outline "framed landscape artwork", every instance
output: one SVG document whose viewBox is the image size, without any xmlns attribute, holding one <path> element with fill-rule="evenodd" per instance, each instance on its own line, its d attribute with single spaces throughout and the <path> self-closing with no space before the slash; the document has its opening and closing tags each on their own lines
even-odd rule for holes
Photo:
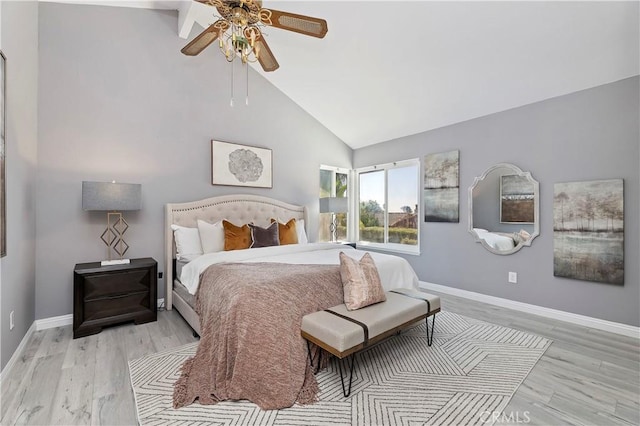
<svg viewBox="0 0 640 426">
<path fill-rule="evenodd" d="M 5 171 L 6 153 L 6 93 L 6 58 L 0 50 L 0 257 L 6 256 L 6 175 Z"/>
<path fill-rule="evenodd" d="M 459 222 L 459 150 L 433 154 L 429 154 L 424 157 L 424 206 L 425 214 L 424 218 L 425 222 Z"/>
<path fill-rule="evenodd" d="M 530 181 L 528 177 L 517 175 L 502 175 L 500 182 L 500 223 L 513 223 L 530 224 L 534 223 L 534 210 L 535 206 L 534 183 Z"/>
<path fill-rule="evenodd" d="M 212 185 L 223 185 L 253 187 L 268 188 L 272 188 L 272 151 L 269 149 L 211 140 Z"/>
<path fill-rule="evenodd" d="M 624 285 L 624 212 L 623 179 L 560 183 L 554 185 L 553 225 L 554 231 L 554 276 L 621 285 Z"/>
</svg>

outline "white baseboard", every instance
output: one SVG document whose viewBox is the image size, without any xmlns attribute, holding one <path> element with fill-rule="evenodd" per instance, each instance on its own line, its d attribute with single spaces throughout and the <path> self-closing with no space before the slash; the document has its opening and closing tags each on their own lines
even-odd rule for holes
<svg viewBox="0 0 640 426">
<path fill-rule="evenodd" d="M 12 356 L 0 373 L 0 383 L 3 378 L 7 377 L 16 362 L 22 354 L 28 341 L 36 329 L 34 321 L 27 331 L 16 350 L 14 352 Z"/>
<path fill-rule="evenodd" d="M 630 337 L 640 339 L 640 327 L 609 321 L 577 314 L 511 300 L 455 288 L 427 282 L 420 281 L 420 287 L 426 290 L 431 290 L 482 302 L 519 311 L 554 319 Z"/>
<path fill-rule="evenodd" d="M 34 321 L 35 326 L 37 331 L 58 327 L 65 326 L 73 324 L 73 316 L 74 315 L 70 314 L 65 315 L 47 318 Z"/>
</svg>

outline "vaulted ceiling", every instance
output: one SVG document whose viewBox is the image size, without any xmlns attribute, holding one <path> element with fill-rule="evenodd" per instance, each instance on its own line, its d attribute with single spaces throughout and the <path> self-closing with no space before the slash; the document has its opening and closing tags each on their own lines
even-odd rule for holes
<svg viewBox="0 0 640 426">
<path fill-rule="evenodd" d="M 267 41 L 280 64 L 278 71 L 265 74 L 259 66 L 253 67 L 268 80 L 351 147 L 357 148 L 421 132 L 638 75 L 640 65 L 639 3 L 635 1 L 613 2 L 555 2 L 362 1 L 265 1 L 262 6 L 327 19 L 329 31 L 325 39 L 317 39 L 273 28 L 266 29 Z M 107 1 L 66 0 L 66 2 L 172 9 L 180 11 L 176 37 L 187 38 L 216 21 L 215 8 L 191 1 Z"/>
</svg>

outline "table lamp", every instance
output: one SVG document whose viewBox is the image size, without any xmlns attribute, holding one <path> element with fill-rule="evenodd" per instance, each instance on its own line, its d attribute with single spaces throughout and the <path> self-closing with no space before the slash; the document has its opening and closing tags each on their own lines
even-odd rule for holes
<svg viewBox="0 0 640 426">
<path fill-rule="evenodd" d="M 344 197 L 325 197 L 319 199 L 319 209 L 320 213 L 331 213 L 332 215 L 330 226 L 330 230 L 332 238 L 332 242 L 336 242 L 337 238 L 337 230 L 336 213 L 344 213 L 348 212 L 348 198 Z"/>
<path fill-rule="evenodd" d="M 125 264 L 130 263 L 130 259 L 125 259 L 124 256 L 129 247 L 123 237 L 129 226 L 123 217 L 121 211 L 141 210 L 141 184 L 135 184 L 108 182 L 96 182 L 82 181 L 82 208 L 86 211 L 107 211 L 107 227 L 100 237 L 107 246 L 108 250 L 108 259 L 101 262 L 101 266 L 110 265 Z M 112 250 L 118 255 L 120 259 L 112 259 Z"/>
</svg>

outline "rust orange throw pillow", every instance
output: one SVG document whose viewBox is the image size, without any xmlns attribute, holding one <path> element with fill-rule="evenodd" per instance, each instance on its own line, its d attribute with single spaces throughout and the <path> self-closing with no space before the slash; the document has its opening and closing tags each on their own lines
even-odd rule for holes
<svg viewBox="0 0 640 426">
<path fill-rule="evenodd" d="M 355 310 L 376 303 L 386 301 L 386 296 L 376 266 L 373 259 L 368 252 L 358 261 L 345 254 L 341 251 L 339 255 L 340 261 L 340 272 L 344 293 L 344 302 L 348 310 Z"/>
<path fill-rule="evenodd" d="M 224 232 L 224 250 L 226 251 L 250 248 L 251 242 L 251 232 L 249 226 L 245 224 L 244 226 L 239 227 L 225 220 L 222 221 Z"/>
<path fill-rule="evenodd" d="M 298 244 L 298 239 L 297 235 L 296 222 L 295 218 L 292 218 L 285 224 L 278 222 L 279 241 L 280 245 L 294 244 Z M 271 218 L 271 223 L 276 222 L 276 219 Z"/>
</svg>

